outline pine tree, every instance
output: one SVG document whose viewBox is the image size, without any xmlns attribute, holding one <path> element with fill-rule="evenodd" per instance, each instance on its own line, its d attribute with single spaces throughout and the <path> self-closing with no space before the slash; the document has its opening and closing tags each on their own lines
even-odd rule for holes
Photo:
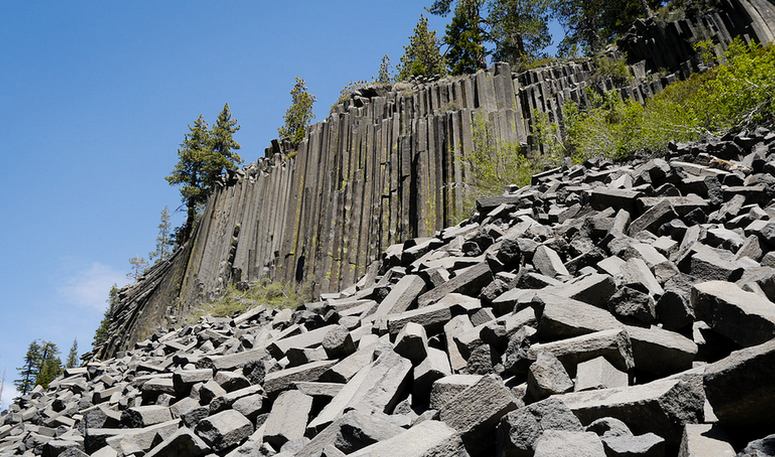
<svg viewBox="0 0 775 457">
<path fill-rule="evenodd" d="M 177 246 L 183 243 L 190 237 L 199 209 L 218 185 L 222 175 L 228 171 L 235 170 L 242 162 L 241 158 L 236 152 L 240 147 L 233 135 L 240 129 L 237 120 L 233 118 L 228 104 L 225 104 L 211 131 L 203 116 L 199 116 L 190 127 L 178 152 L 178 161 L 171 174 L 165 179 L 172 185 L 179 185 L 182 200 L 186 206 L 187 216 L 185 223 L 175 234 Z"/>
<path fill-rule="evenodd" d="M 284 125 L 278 131 L 281 140 L 286 141 L 294 147 L 298 146 L 304 139 L 308 127 L 313 117 L 313 112 L 312 110 L 315 99 L 307 90 L 305 81 L 301 77 L 296 77 L 294 86 L 290 93 L 292 101 L 291 105 L 286 112 L 284 118 Z"/>
<path fill-rule="evenodd" d="M 74 340 L 68 354 L 67 360 L 65 366 L 67 368 L 74 368 L 78 366 L 78 346 L 77 339 Z"/>
<path fill-rule="evenodd" d="M 178 246 L 186 241 L 190 235 L 197 213 L 197 207 L 206 201 L 208 190 L 205 181 L 204 163 L 209 155 L 210 141 L 209 127 L 203 116 L 199 115 L 193 124 L 189 126 L 189 131 L 185 136 L 183 142 L 178 150 L 179 159 L 172 172 L 166 179 L 170 185 L 180 185 L 180 193 L 187 210 L 187 218 L 177 235 Z"/>
<path fill-rule="evenodd" d="M 205 190 L 208 197 L 216 187 L 223 174 L 227 172 L 236 170 L 242 162 L 241 156 L 235 151 L 240 150 L 240 145 L 234 138 L 234 134 L 239 131 L 240 127 L 236 119 L 232 118 L 230 107 L 227 102 L 219 114 L 210 132 L 210 144 L 208 150 L 208 154 L 203 164 Z"/>
<path fill-rule="evenodd" d="M 129 259 L 131 271 L 126 276 L 136 281 L 139 280 L 147 268 L 148 264 L 146 260 L 142 257 L 133 257 Z"/>
<path fill-rule="evenodd" d="M 36 379 L 35 384 L 40 385 L 44 388 L 48 388 L 51 381 L 61 374 L 62 370 L 62 364 L 59 358 L 59 350 L 56 344 L 48 341 L 44 341 L 41 346 L 41 359 L 40 368 Z"/>
<path fill-rule="evenodd" d="M 111 320 L 114 311 L 118 305 L 119 301 L 119 292 L 120 290 L 115 283 L 111 288 L 109 293 L 109 297 L 107 301 L 108 305 L 105 311 L 101 322 L 95 333 L 92 344 L 92 348 L 98 348 L 106 341 Z"/>
<path fill-rule="evenodd" d="M 485 32 L 482 28 L 480 10 L 482 6 L 482 0 L 460 0 L 456 6 L 454 15 L 447 27 L 444 41 L 447 46 L 446 60 L 451 74 L 459 74 L 472 73 L 486 66 L 486 52 L 484 44 L 485 38 Z"/>
<path fill-rule="evenodd" d="M 653 9 L 661 6 L 663 2 L 656 0 L 555 0 L 554 7 L 554 13 L 566 31 L 566 35 L 560 44 L 560 52 L 568 54 L 570 49 L 578 48 L 590 55 L 599 52 L 619 35 L 626 32 L 637 18 L 653 16 Z"/>
<path fill-rule="evenodd" d="M 170 222 L 170 217 L 168 208 L 165 206 L 162 211 L 160 217 L 160 222 L 158 226 L 155 249 L 149 255 L 149 259 L 151 262 L 162 261 L 166 260 L 171 255 L 172 249 L 172 238 Z"/>
<path fill-rule="evenodd" d="M 519 66 L 541 56 L 544 50 L 551 42 L 551 36 L 548 26 L 551 10 L 551 0 L 491 0 L 488 7 L 487 19 L 490 40 L 494 43 L 493 60 L 508 62 L 514 65 Z"/>
<path fill-rule="evenodd" d="M 18 392 L 23 396 L 30 392 L 34 386 L 39 372 L 42 361 L 41 347 L 37 341 L 32 341 L 29 345 L 25 357 L 23 366 L 17 369 L 19 375 L 19 379 L 15 380 L 14 384 Z"/>
<path fill-rule="evenodd" d="M 384 55 L 381 60 L 379 68 L 375 81 L 379 83 L 385 84 L 389 84 L 393 82 L 393 78 L 390 72 L 390 59 L 388 55 Z"/>
<path fill-rule="evenodd" d="M 425 16 L 421 16 L 415 28 L 408 45 L 404 47 L 404 55 L 402 56 L 398 80 L 406 80 L 418 76 L 444 76 L 446 73 L 446 67 L 435 32 L 430 30 L 428 26 L 428 21 Z"/>
</svg>

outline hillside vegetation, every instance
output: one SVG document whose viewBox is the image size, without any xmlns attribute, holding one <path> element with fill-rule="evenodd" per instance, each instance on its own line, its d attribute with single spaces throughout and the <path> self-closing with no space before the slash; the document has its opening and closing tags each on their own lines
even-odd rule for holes
<svg viewBox="0 0 775 457">
<path fill-rule="evenodd" d="M 509 184 L 525 185 L 529 183 L 532 175 L 548 167 L 556 166 L 567 156 L 576 164 L 597 155 L 616 160 L 626 160 L 636 154 L 660 156 L 666 152 L 670 141 L 685 142 L 722 135 L 734 128 L 771 122 L 775 116 L 775 46 L 763 47 L 755 43 L 745 44 L 737 38 L 729 47 L 721 62 L 706 72 L 694 74 L 686 80 L 673 83 L 643 104 L 631 99 L 624 100 L 617 91 L 600 92 L 589 88 L 587 107 L 569 101 L 563 107 L 564 117 L 560 133 L 545 113 L 535 113 L 532 127 L 534 148 L 532 152 L 516 144 L 495 144 L 485 122 L 474 118 L 474 152 L 466 158 L 473 172 L 475 184 L 474 195 L 498 194 Z"/>
</svg>

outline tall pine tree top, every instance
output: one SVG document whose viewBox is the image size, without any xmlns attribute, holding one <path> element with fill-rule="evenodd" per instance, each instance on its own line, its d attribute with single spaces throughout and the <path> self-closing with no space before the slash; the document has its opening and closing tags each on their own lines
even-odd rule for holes
<svg viewBox="0 0 775 457">
<path fill-rule="evenodd" d="M 308 127 L 313 117 L 313 113 L 312 109 L 316 98 L 308 92 L 305 81 L 300 77 L 296 77 L 294 86 L 290 93 L 292 101 L 290 106 L 286 112 L 284 118 L 284 125 L 277 130 L 281 140 L 289 142 L 294 147 L 298 146 L 304 139 Z"/>
<path fill-rule="evenodd" d="M 479 69 L 486 67 L 486 52 L 484 44 L 486 34 L 482 27 L 480 10 L 482 6 L 483 0 L 460 0 L 455 9 L 455 13 L 447 27 L 444 42 L 448 46 L 446 57 L 450 72 L 455 75 L 475 72 Z"/>
<path fill-rule="evenodd" d="M 68 354 L 67 360 L 65 366 L 67 368 L 74 368 L 78 366 L 78 344 L 76 338 L 73 342 Z"/>
<path fill-rule="evenodd" d="M 430 30 L 428 26 L 428 21 L 425 16 L 421 16 L 415 28 L 409 43 L 404 49 L 404 54 L 401 59 L 399 75 L 399 80 L 407 80 L 413 77 L 420 76 L 444 76 L 446 73 L 446 67 L 435 32 Z"/>
<path fill-rule="evenodd" d="M 41 362 L 35 383 L 42 386 L 44 388 L 48 388 L 51 381 L 61 374 L 62 370 L 62 364 L 59 358 L 59 350 L 56 344 L 45 340 L 41 346 Z"/>
<path fill-rule="evenodd" d="M 19 376 L 20 377 L 13 382 L 18 392 L 23 396 L 30 392 L 34 387 L 42 361 L 41 347 L 37 341 L 32 341 L 28 347 L 25 357 L 23 366 L 17 369 Z"/>
<path fill-rule="evenodd" d="M 172 185 L 179 185 L 182 199 L 188 209 L 186 223 L 178 233 L 178 245 L 188 239 L 199 207 L 205 203 L 217 184 L 222 174 L 227 171 L 236 169 L 242 161 L 236 151 L 240 146 L 232 136 L 240 129 L 237 121 L 233 118 L 228 104 L 226 104 L 217 119 L 211 131 L 203 116 L 199 115 L 189 129 L 178 151 L 178 161 L 172 172 L 166 179 Z"/>
</svg>

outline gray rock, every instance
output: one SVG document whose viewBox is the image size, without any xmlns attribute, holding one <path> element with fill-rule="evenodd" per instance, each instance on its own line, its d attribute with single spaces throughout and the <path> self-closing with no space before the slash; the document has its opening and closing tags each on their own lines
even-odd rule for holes
<svg viewBox="0 0 775 457">
<path fill-rule="evenodd" d="M 169 408 L 161 406 L 151 405 L 147 406 L 141 406 L 129 408 L 123 411 L 121 418 L 121 422 L 126 426 L 132 428 L 140 428 L 168 421 L 172 420 L 172 416 Z"/>
<path fill-rule="evenodd" d="M 650 325 L 654 323 L 656 319 L 656 303 L 650 295 L 630 287 L 625 286 L 619 289 L 610 299 L 610 310 L 620 321 L 637 325 Z"/>
<path fill-rule="evenodd" d="M 296 390 L 292 390 L 283 393 L 276 399 L 274 403 L 268 418 L 264 425 L 264 439 L 271 445 L 276 448 L 280 448 L 288 441 L 295 440 L 303 437 L 312 405 L 312 397 L 304 394 Z"/>
<path fill-rule="evenodd" d="M 469 452 L 477 455 L 491 453 L 495 443 L 489 438 L 493 435 L 497 424 L 502 417 L 517 407 L 516 399 L 509 390 L 497 376 L 483 376 L 477 383 L 467 388 L 441 407 L 439 411 L 439 419 L 454 429 L 459 433 Z"/>
<path fill-rule="evenodd" d="M 297 457 L 310 457 L 315 456 L 325 449 L 333 447 L 342 452 L 352 453 L 378 442 L 389 439 L 403 432 L 402 428 L 392 423 L 389 416 L 377 412 L 369 413 L 352 410 L 338 418 L 319 433 L 297 453 Z"/>
<path fill-rule="evenodd" d="M 603 457 L 606 455 L 601 440 L 596 434 L 589 432 L 581 432 L 554 430 L 545 430 L 536 442 L 535 452 L 534 457 Z"/>
<path fill-rule="evenodd" d="M 482 379 L 482 375 L 456 374 L 452 374 L 439 379 L 433 382 L 430 397 L 430 409 L 440 410 L 444 405 L 460 393 L 478 382 Z"/>
<path fill-rule="evenodd" d="M 527 396 L 534 400 L 541 400 L 551 395 L 563 393 L 573 390 L 574 385 L 564 368 L 562 364 L 551 352 L 539 352 L 535 362 L 529 367 L 527 382 Z"/>
<path fill-rule="evenodd" d="M 550 248 L 542 245 L 537 248 L 533 256 L 533 262 L 536 268 L 543 274 L 550 277 L 555 277 L 561 275 L 566 276 L 570 274 L 565 267 L 557 252 Z"/>
<path fill-rule="evenodd" d="M 253 432 L 253 426 L 250 421 L 237 411 L 231 410 L 226 410 L 201 420 L 197 425 L 194 432 L 205 441 L 210 446 L 215 450 L 219 452 L 225 451 L 235 447 L 250 436 Z"/>
<path fill-rule="evenodd" d="M 648 433 L 641 435 L 634 436 L 632 435 L 606 436 L 602 438 L 606 456 L 611 457 L 663 457 L 665 453 L 664 445 L 666 440 L 652 433 Z"/>
<path fill-rule="evenodd" d="M 762 343 L 775 337 L 775 304 L 753 293 L 744 291 L 735 285 L 724 281 L 710 281 L 694 285 L 691 294 L 691 301 L 698 318 L 709 324 L 715 331 L 742 346 L 750 346 Z"/>
<path fill-rule="evenodd" d="M 618 370 L 602 356 L 581 363 L 578 365 L 574 390 L 578 391 L 624 387 L 628 385 L 628 374 Z"/>
<path fill-rule="evenodd" d="M 456 431 L 445 423 L 432 420 L 427 420 L 391 438 L 380 441 L 348 455 L 350 457 L 392 457 L 396 456 L 409 457 L 469 457 Z"/>
<path fill-rule="evenodd" d="M 761 439 L 755 440 L 749 443 L 738 455 L 740 457 L 768 457 L 775 456 L 775 435 L 770 435 Z"/>
<path fill-rule="evenodd" d="M 545 430 L 584 431 L 578 419 L 565 404 L 553 397 L 545 400 L 532 404 L 509 413 L 500 420 L 497 432 L 496 455 L 504 457 L 520 457 L 533 455 L 536 442 Z"/>
<path fill-rule="evenodd" d="M 626 387 L 565 394 L 557 396 L 585 424 L 604 417 L 611 417 L 621 420 L 629 426 L 633 433 L 642 434 L 651 432 L 665 438 L 669 447 L 679 445 L 684 424 L 701 422 L 703 418 L 704 394 L 699 379 L 691 378 L 684 380 L 677 378 L 668 378 L 641 385 Z"/>
<path fill-rule="evenodd" d="M 322 345 L 329 359 L 336 359 L 345 357 L 356 351 L 356 347 L 349 332 L 345 327 L 339 325 L 327 332 L 322 341 Z"/>
<path fill-rule="evenodd" d="M 609 436 L 632 436 L 632 433 L 624 422 L 615 418 L 605 417 L 604 418 L 598 419 L 586 426 L 585 430 L 593 432 L 602 438 Z"/>
<path fill-rule="evenodd" d="M 727 357 L 708 366 L 704 375 L 704 385 L 707 398 L 720 422 L 724 426 L 769 430 L 775 425 L 775 418 L 771 413 L 775 405 L 775 391 L 770 380 L 775 379 L 775 339 L 760 345 L 746 348 L 732 353 Z"/>
<path fill-rule="evenodd" d="M 534 359 L 536 354 L 543 351 L 553 353 L 572 376 L 576 376 L 576 367 L 582 363 L 602 356 L 617 369 L 626 372 L 635 366 L 629 335 L 624 329 L 612 329 L 587 334 L 580 336 L 547 343 L 540 343 L 530 346 L 527 357 Z"/>
<path fill-rule="evenodd" d="M 185 456 L 198 457 L 208 455 L 212 453 L 211 448 L 201 439 L 188 428 L 183 427 L 157 445 L 146 454 L 146 457 L 172 457 Z"/>
<path fill-rule="evenodd" d="M 679 334 L 654 326 L 648 327 L 624 326 L 630 338 L 636 370 L 647 373 L 653 376 L 662 376 L 690 369 L 698 351 L 697 345 L 691 340 Z"/>
<path fill-rule="evenodd" d="M 428 349 L 428 344 L 426 332 L 423 326 L 413 322 L 408 322 L 399 333 L 396 339 L 394 351 L 403 357 L 409 359 L 415 366 L 427 357 Z"/>
<path fill-rule="evenodd" d="M 712 424 L 685 424 L 678 455 L 680 457 L 704 457 L 708 456 L 727 457 L 734 457 L 737 455 L 725 434 L 719 430 L 719 426 Z"/>
</svg>

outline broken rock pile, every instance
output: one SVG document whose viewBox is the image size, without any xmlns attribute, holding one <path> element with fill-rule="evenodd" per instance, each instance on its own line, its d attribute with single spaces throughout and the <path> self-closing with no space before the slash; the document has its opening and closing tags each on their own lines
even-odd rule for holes
<svg viewBox="0 0 775 457">
<path fill-rule="evenodd" d="M 478 212 L 469 220 L 428 237 L 392 246 L 354 287 L 291 310 L 256 306 L 232 319 L 204 318 L 201 322 L 158 334 L 115 358 L 68 370 L 45 390 L 37 388 L 0 417 L 0 455 L 85 456 L 383 456 L 692 457 L 775 455 L 775 262 L 775 135 L 762 128 L 710 142 L 672 145 L 670 156 L 622 165 L 599 159 L 534 175 L 532 185 L 478 201 Z"/>
</svg>

